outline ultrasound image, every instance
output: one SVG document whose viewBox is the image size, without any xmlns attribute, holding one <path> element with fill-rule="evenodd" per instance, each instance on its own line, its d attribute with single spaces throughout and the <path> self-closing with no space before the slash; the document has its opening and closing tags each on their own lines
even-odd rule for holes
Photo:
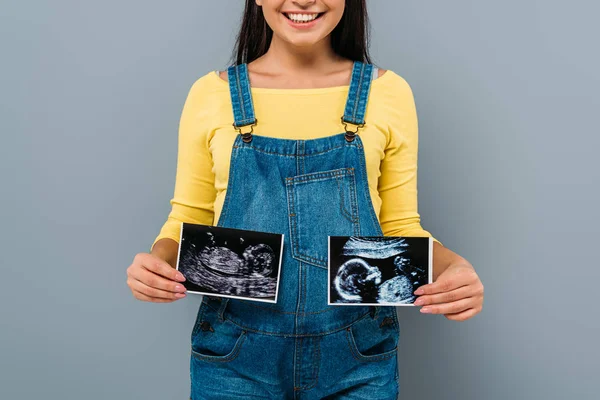
<svg viewBox="0 0 600 400">
<path fill-rule="evenodd" d="M 189 291 L 205 294 L 247 298 L 253 300 L 276 302 L 283 235 L 271 233 L 185 223 L 182 227 L 182 234 L 178 265 L 178 269 L 186 278 L 184 284 Z"/>
<path fill-rule="evenodd" d="M 392 303 L 396 305 L 411 304 L 415 301 L 417 296 L 413 294 L 418 287 L 430 282 L 430 275 L 431 259 L 430 254 L 431 240 L 427 237 L 390 237 L 330 236 L 329 251 L 329 267 L 330 293 L 329 304 L 387 304 Z"/>
</svg>

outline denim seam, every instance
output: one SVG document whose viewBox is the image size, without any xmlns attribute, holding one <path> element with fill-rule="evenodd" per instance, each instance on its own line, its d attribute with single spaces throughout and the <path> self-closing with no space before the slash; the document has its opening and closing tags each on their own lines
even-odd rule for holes
<svg viewBox="0 0 600 400">
<path fill-rule="evenodd" d="M 261 306 L 254 304 L 248 304 L 248 307 L 249 306 L 270 311 L 275 313 L 284 314 L 288 314 L 293 315 L 291 314 L 304 315 L 308 315 L 321 314 L 327 312 L 334 311 L 330 308 L 329 308 L 313 312 L 305 312 L 299 313 L 290 311 L 290 312 L 278 310 L 271 308 Z M 299 263 L 303 263 L 300 260 Z"/>
<path fill-rule="evenodd" d="M 354 123 L 352 115 L 353 104 L 352 103 L 356 104 L 357 91 L 356 88 L 358 81 L 357 75 L 358 73 L 358 69 L 362 63 L 358 61 L 354 61 L 353 66 L 351 80 L 349 87 L 348 97 L 346 103 L 344 110 L 343 120 L 349 122 Z"/>
<path fill-rule="evenodd" d="M 298 386 L 296 386 L 297 382 L 299 385 L 300 381 L 300 373 L 301 369 L 296 369 L 296 366 L 301 365 L 301 363 L 299 363 L 299 358 L 301 357 L 302 351 L 302 342 L 303 338 L 297 338 L 295 339 L 295 343 L 294 376 L 294 383 L 293 387 L 295 392 L 297 390 Z M 300 347 L 300 351 L 298 351 L 298 347 Z"/>
<path fill-rule="evenodd" d="M 319 369 L 318 369 L 320 358 L 320 341 L 321 340 L 317 341 L 317 361 L 313 361 L 313 383 L 309 385 L 305 386 L 299 387 L 294 386 L 294 390 L 307 390 L 312 388 L 316 386 L 318 382 L 318 375 Z"/>
<path fill-rule="evenodd" d="M 352 209 L 353 217 L 354 221 L 353 222 L 354 234 L 359 236 L 361 229 L 360 220 L 360 216 L 358 208 L 358 203 L 356 193 L 357 186 L 356 181 L 356 174 L 352 173 L 350 178 L 352 181 L 350 184 L 350 201 Z"/>
<path fill-rule="evenodd" d="M 362 148 L 362 144 L 358 144 L 353 142 L 351 143 L 345 144 L 338 146 L 332 147 L 328 149 L 323 151 L 305 154 L 293 154 L 274 152 L 264 150 L 257 147 L 249 143 L 242 145 L 234 145 L 233 148 L 251 148 L 257 151 L 262 153 L 290 157 L 307 157 L 324 154 L 338 149 L 344 147 L 355 147 Z M 340 133 L 329 136 L 330 137 L 341 135 Z M 271 137 L 265 136 L 269 138 Z M 256 136 L 256 134 L 253 135 Z"/>
<path fill-rule="evenodd" d="M 395 326 L 397 330 L 399 334 L 400 332 L 400 327 L 397 314 L 396 309 L 394 306 L 390 306 L 393 307 L 392 311 L 392 315 L 395 325 Z"/>
<path fill-rule="evenodd" d="M 327 180 L 341 176 L 351 175 L 355 172 L 353 167 L 345 167 L 331 170 L 314 172 L 306 174 L 298 175 L 291 177 L 286 178 L 288 185 L 291 185 L 301 183 L 306 183 L 318 181 Z"/>
<path fill-rule="evenodd" d="M 355 102 L 354 109 L 352 117 L 353 121 L 357 122 L 356 121 L 356 114 L 360 100 L 361 94 L 361 89 L 363 82 L 364 74 L 364 70 L 365 66 L 364 63 L 361 63 L 361 67 L 357 91 L 355 98 Z"/>
<path fill-rule="evenodd" d="M 372 64 L 365 64 L 365 71 L 369 71 L 371 68 L 371 76 L 368 78 L 363 77 L 366 75 L 364 72 L 361 78 L 361 86 L 358 99 L 359 103 L 357 113 L 359 117 L 357 121 L 364 125 L 365 121 L 366 110 L 368 103 L 368 98 L 372 81 Z"/>
<path fill-rule="evenodd" d="M 346 329 L 354 323 L 359 320 L 369 315 L 371 311 L 369 311 L 363 315 L 359 317 L 354 321 L 344 326 L 329 331 L 311 334 L 304 334 L 282 333 L 272 332 L 260 330 L 248 327 L 240 324 L 233 320 L 229 318 L 225 317 L 225 320 L 228 321 L 246 331 L 251 332 L 258 333 L 271 336 L 296 337 L 304 337 L 323 336 L 332 333 L 340 331 Z M 210 304 L 206 304 L 210 307 L 214 310 L 214 308 Z"/>
<path fill-rule="evenodd" d="M 250 107 L 251 117 L 249 117 L 251 123 L 256 121 L 253 101 L 250 83 L 248 70 L 247 66 L 247 62 L 243 64 L 244 72 L 244 82 L 245 94 L 246 94 L 248 98 L 248 102 Z"/>
<path fill-rule="evenodd" d="M 346 201 L 345 198 L 344 194 L 343 185 L 340 184 L 340 177 L 339 175 L 335 177 L 335 180 L 339 191 L 341 200 L 340 203 L 340 212 L 349 222 L 354 223 L 354 215 L 348 212 L 344 206 Z"/>
<path fill-rule="evenodd" d="M 351 146 L 351 144 L 347 145 L 336 146 L 324 151 L 307 154 L 300 155 L 296 154 L 292 154 L 273 152 L 264 150 L 250 144 L 246 144 L 248 145 L 240 146 L 238 147 L 245 148 L 252 148 L 256 151 L 267 154 L 271 154 L 280 156 L 295 157 L 309 157 L 315 155 L 319 155 L 327 153 L 346 146 Z"/>
<path fill-rule="evenodd" d="M 296 184 L 332 179 L 336 179 L 337 184 L 337 177 L 354 176 L 354 167 L 342 168 L 334 170 L 316 172 L 299 176 L 286 178 L 286 187 L 288 202 L 290 229 L 292 256 L 298 260 L 304 261 L 324 269 L 328 269 L 328 260 L 314 257 L 305 253 L 300 250 L 299 246 L 297 222 L 297 214 L 295 208 L 295 192 Z M 358 219 L 356 203 L 353 204 L 353 215 L 350 221 L 353 225 L 353 229 L 355 233 L 360 232 L 360 223 Z M 351 191 L 355 193 L 356 180 L 348 182 Z M 352 203 L 356 196 L 353 196 Z"/>
<path fill-rule="evenodd" d="M 191 355 L 195 358 L 206 361 L 213 362 L 228 362 L 234 360 L 239 355 L 242 345 L 248 333 L 243 329 L 235 344 L 233 349 L 226 355 L 222 356 L 212 356 L 204 355 L 193 350 L 191 350 Z"/>
<path fill-rule="evenodd" d="M 237 121 L 236 123 L 236 127 L 240 127 L 246 125 L 248 125 L 254 122 L 254 119 L 247 118 L 249 119 L 242 119 Z"/>
<path fill-rule="evenodd" d="M 286 185 L 286 189 L 288 201 L 288 209 L 292 211 L 289 213 L 290 235 L 290 242 L 292 249 L 292 256 L 298 260 L 305 261 L 318 267 L 326 269 L 327 267 L 322 265 L 323 263 L 322 261 L 307 255 L 303 254 L 299 251 L 298 235 L 297 226 L 297 214 L 295 211 L 295 199 L 294 186 Z"/>
<path fill-rule="evenodd" d="M 242 90 L 239 74 L 239 70 L 240 66 L 239 65 L 235 67 L 236 79 L 236 83 L 238 90 L 238 99 L 242 116 L 242 120 L 246 120 L 247 119 L 244 106 Z M 236 124 L 237 126 L 237 121 Z"/>
<path fill-rule="evenodd" d="M 381 361 L 389 359 L 393 357 L 397 354 L 398 347 L 396 346 L 391 350 L 379 354 L 373 355 L 367 355 L 360 353 L 351 330 L 351 326 L 346 329 L 347 343 L 353 357 L 357 360 L 362 362 Z"/>
</svg>

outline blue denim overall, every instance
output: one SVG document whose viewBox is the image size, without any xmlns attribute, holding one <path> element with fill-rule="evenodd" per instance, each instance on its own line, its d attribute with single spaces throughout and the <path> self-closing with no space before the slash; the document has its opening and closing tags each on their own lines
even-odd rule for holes
<svg viewBox="0 0 600 400">
<path fill-rule="evenodd" d="M 400 331 L 395 306 L 328 305 L 328 235 L 383 236 L 369 193 L 363 144 L 357 132 L 363 126 L 374 65 L 355 61 L 342 122 L 346 132 L 315 139 L 282 139 L 253 134 L 253 127 L 257 125 L 246 63 L 228 67 L 229 84 L 235 127 L 238 132 L 232 148 L 227 191 L 217 226 L 285 234 L 277 303 L 269 303 L 204 295 L 192 333 L 191 372 L 191 399 L 397 399 L 398 390 L 397 347 Z"/>
</svg>

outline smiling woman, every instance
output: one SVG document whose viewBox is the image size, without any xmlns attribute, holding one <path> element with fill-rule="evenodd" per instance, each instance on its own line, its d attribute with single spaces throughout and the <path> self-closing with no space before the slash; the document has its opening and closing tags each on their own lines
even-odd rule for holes
<svg viewBox="0 0 600 400">
<path fill-rule="evenodd" d="M 378 304 L 337 305 L 328 303 L 328 236 L 399 236 L 432 237 L 421 225 L 417 204 L 418 123 L 414 99 L 410 85 L 396 72 L 375 67 L 368 53 L 368 20 L 365 0 L 247 0 L 232 62 L 220 76 L 213 68 L 192 85 L 181 114 L 176 181 L 171 213 L 151 247 L 151 253 L 137 256 L 128 273 L 128 282 L 137 299 L 164 303 L 185 297 L 177 273 L 164 262 L 176 266 L 182 223 L 213 225 L 228 228 L 284 234 L 279 293 L 276 303 L 260 303 L 222 295 L 204 296 L 192 334 L 190 366 L 192 399 L 219 398 L 235 399 L 256 398 L 396 398 L 399 392 L 397 350 L 400 328 L 394 307 Z M 473 315 L 481 307 L 481 286 L 466 261 L 434 240 L 433 276 L 451 271 L 432 286 L 424 285 L 423 304 L 449 302 L 435 306 L 459 321 Z M 374 268 L 356 263 L 348 268 L 367 277 L 366 286 L 379 279 Z"/>
</svg>

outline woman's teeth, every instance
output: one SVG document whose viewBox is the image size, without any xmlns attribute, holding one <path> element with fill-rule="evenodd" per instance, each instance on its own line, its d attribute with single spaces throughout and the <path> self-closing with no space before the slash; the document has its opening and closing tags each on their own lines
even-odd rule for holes
<svg viewBox="0 0 600 400">
<path fill-rule="evenodd" d="M 320 15 L 318 14 L 301 14 L 287 13 L 286 16 L 291 20 L 294 22 L 300 23 L 305 22 L 309 22 L 314 20 Z"/>
</svg>

